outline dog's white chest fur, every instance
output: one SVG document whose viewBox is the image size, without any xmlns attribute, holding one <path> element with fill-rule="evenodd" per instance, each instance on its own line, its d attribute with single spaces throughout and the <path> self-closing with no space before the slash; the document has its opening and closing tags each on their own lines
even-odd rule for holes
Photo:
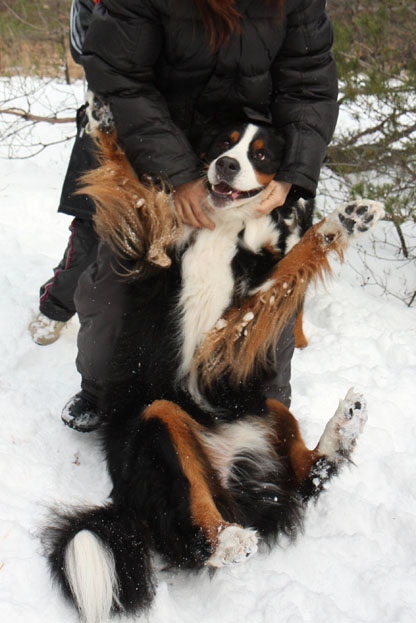
<svg viewBox="0 0 416 623">
<path fill-rule="evenodd" d="M 236 252 L 237 236 L 242 226 L 242 220 L 236 221 L 218 226 L 212 231 L 205 229 L 198 232 L 195 242 L 185 253 L 182 260 L 182 289 L 180 299 L 182 343 L 182 356 L 181 377 L 188 373 L 195 349 L 207 333 L 221 316 L 229 304 L 233 290 L 234 284 L 231 266 L 231 262 Z"/>
<path fill-rule="evenodd" d="M 234 286 L 234 282 L 231 263 L 236 252 L 238 235 L 245 225 L 247 235 L 246 245 L 256 252 L 264 243 L 276 243 L 277 233 L 269 217 L 247 220 L 247 214 L 241 209 L 233 218 L 231 212 L 216 218 L 216 228 L 212 231 L 205 229 L 198 231 L 195 241 L 185 253 L 182 259 L 182 287 L 179 303 L 181 318 L 182 361 L 179 376 L 185 377 L 189 372 L 195 350 L 207 333 L 221 317 L 231 302 Z"/>
</svg>

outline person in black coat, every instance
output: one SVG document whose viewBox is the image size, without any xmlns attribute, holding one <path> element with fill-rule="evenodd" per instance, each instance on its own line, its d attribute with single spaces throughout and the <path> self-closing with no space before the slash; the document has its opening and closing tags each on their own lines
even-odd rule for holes
<svg viewBox="0 0 416 623">
<path fill-rule="evenodd" d="M 73 217 L 70 227 L 70 236 L 63 257 L 55 269 L 52 277 L 41 286 L 39 296 L 39 312 L 29 325 L 29 330 L 34 341 L 40 345 L 47 345 L 56 341 L 65 325 L 75 314 L 74 293 L 81 273 L 95 260 L 99 241 L 92 221 L 96 209 L 91 199 L 85 195 L 73 194 L 78 188 L 78 180 L 81 174 L 97 166 L 94 143 L 87 130 L 86 105 L 82 105 L 77 112 L 76 121 L 77 131 L 61 193 L 58 211 Z M 70 31 L 70 46 L 71 54 L 75 62 L 79 64 L 83 44 L 94 6 L 94 0 L 73 0 L 71 8 Z"/>
<path fill-rule="evenodd" d="M 247 121 L 269 123 L 285 136 L 285 157 L 276 178 L 268 186 L 259 213 L 267 213 L 285 203 L 288 193 L 305 198 L 314 197 L 322 163 L 337 120 L 337 72 L 331 50 L 333 35 L 324 0 L 102 0 L 95 6 L 80 58 L 91 90 L 105 98 L 111 108 L 119 140 L 138 177 L 144 174 L 166 181 L 173 190 L 176 209 L 183 222 L 196 227 L 214 227 L 204 204 L 204 190 L 200 175 L 200 155 L 227 121 Z M 111 268 L 112 258 L 107 247 L 100 245 L 96 262 L 81 275 L 75 297 L 76 308 L 81 321 L 77 366 L 82 376 L 82 390 L 64 407 L 63 418 L 65 423 L 79 430 L 90 430 L 98 425 L 97 405 L 109 374 L 109 361 L 122 326 L 124 284 Z M 290 402 L 290 362 L 293 351 L 292 327 L 288 327 L 280 343 L 279 366 L 269 392 L 288 406 Z"/>
</svg>

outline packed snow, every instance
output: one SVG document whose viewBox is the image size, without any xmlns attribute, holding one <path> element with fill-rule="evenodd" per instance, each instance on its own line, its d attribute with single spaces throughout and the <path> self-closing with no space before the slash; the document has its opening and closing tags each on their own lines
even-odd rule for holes
<svg viewBox="0 0 416 623">
<path fill-rule="evenodd" d="M 295 353 L 292 369 L 293 407 L 308 445 L 314 446 L 341 399 L 352 386 L 365 395 L 370 416 L 353 456 L 355 462 L 332 481 L 317 503 L 309 506 L 304 532 L 294 544 L 284 540 L 271 551 L 262 549 L 246 563 L 219 570 L 211 578 L 206 570 L 196 575 L 159 570 L 157 595 L 150 614 L 134 619 L 156 623 L 415 623 L 416 611 L 416 310 L 363 285 L 370 279 L 356 273 L 361 266 L 356 246 L 343 266 L 333 261 L 334 279 L 308 292 L 304 324 L 310 346 Z M 1 346 L 0 407 L 0 620 L 5 623 L 77 623 L 77 613 L 64 601 L 50 579 L 39 536 L 51 505 L 102 504 L 110 492 L 110 483 L 94 432 L 84 436 L 63 426 L 59 415 L 66 400 L 79 389 L 79 377 L 75 369 L 77 321 L 73 319 L 55 344 L 41 347 L 33 343 L 26 328 L 37 311 L 38 289 L 60 259 L 67 242 L 70 218 L 56 213 L 62 182 L 71 147 L 71 140 L 48 147 L 29 160 L 3 159 L 0 164 L 1 226 L 0 230 Z M 43 99 L 55 105 L 59 98 L 82 99 L 83 86 L 52 83 L 45 86 Z M 41 124 L 32 129 L 32 139 L 53 142 L 74 134 L 73 124 L 54 126 Z M 414 268 L 409 264 L 402 269 L 408 282 L 415 281 Z M 388 241 L 395 234 L 386 223 L 378 226 Z M 374 259 L 370 269 L 384 271 Z"/>
</svg>

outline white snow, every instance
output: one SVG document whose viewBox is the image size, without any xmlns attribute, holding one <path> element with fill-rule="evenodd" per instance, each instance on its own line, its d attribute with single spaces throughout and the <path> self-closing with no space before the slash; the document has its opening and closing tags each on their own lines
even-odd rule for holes
<svg viewBox="0 0 416 623">
<path fill-rule="evenodd" d="M 140 620 L 151 623 L 414 623 L 416 616 L 416 310 L 361 286 L 353 267 L 334 263 L 335 279 L 308 294 L 305 315 L 305 330 L 310 346 L 294 355 L 292 410 L 298 418 L 307 443 L 314 446 L 349 387 L 365 395 L 370 417 L 353 455 L 355 463 L 332 481 L 316 505 L 310 505 L 304 532 L 293 545 L 284 541 L 270 552 L 262 549 L 245 564 L 220 569 L 211 579 L 207 571 L 196 575 L 158 571 L 158 594 L 151 612 Z M 74 319 L 56 344 L 43 347 L 33 344 L 26 329 L 37 309 L 37 291 L 59 260 L 67 242 L 70 217 L 55 214 L 70 149 L 70 143 L 54 145 L 30 160 L 1 160 L 0 165 L 0 288 L 2 292 L 0 319 L 0 620 L 5 623 L 76 623 L 78 616 L 51 584 L 39 537 L 49 506 L 57 504 L 102 503 L 110 491 L 110 484 L 94 434 L 82 435 L 62 426 L 59 412 L 68 398 L 80 388 L 75 365 L 77 323 Z M 42 124 L 33 131 L 51 141 L 74 133 L 71 125 L 52 127 Z M 51 84 L 47 90 L 52 101 L 67 88 Z M 82 85 L 74 85 L 75 97 L 82 96 Z M 413 278 L 414 267 L 406 265 L 408 280 Z M 347 258 L 353 262 L 357 252 L 351 249 Z M 379 270 L 375 260 L 371 269 Z"/>
</svg>

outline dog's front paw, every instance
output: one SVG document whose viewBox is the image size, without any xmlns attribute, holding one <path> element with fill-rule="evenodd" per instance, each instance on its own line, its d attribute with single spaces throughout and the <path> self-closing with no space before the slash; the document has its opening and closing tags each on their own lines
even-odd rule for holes
<svg viewBox="0 0 416 623">
<path fill-rule="evenodd" d="M 366 232 L 376 224 L 380 218 L 384 217 L 384 210 L 383 205 L 379 202 L 368 200 L 358 200 L 341 207 L 338 211 L 338 217 L 339 221 L 349 236 L 358 235 Z"/>
<path fill-rule="evenodd" d="M 106 134 L 110 133 L 114 128 L 114 121 L 112 113 L 108 104 L 104 99 L 91 91 L 87 92 L 86 100 L 87 106 L 86 111 L 88 119 L 88 124 L 89 132 L 93 133 L 98 130 Z"/>
<path fill-rule="evenodd" d="M 366 232 L 375 226 L 378 221 L 384 216 L 384 208 L 382 203 L 376 201 L 361 199 L 349 203 L 338 208 L 327 217 L 323 223 L 321 231 L 324 237 L 325 242 L 331 243 L 337 234 L 341 234 L 344 238 L 351 239 L 356 237 Z"/>
<path fill-rule="evenodd" d="M 209 559 L 206 564 L 213 567 L 221 567 L 230 565 L 240 563 L 246 560 L 257 551 L 257 535 L 254 530 L 241 528 L 241 527 L 232 525 L 225 528 L 220 534 L 218 538 L 218 544 L 214 553 Z"/>
</svg>

